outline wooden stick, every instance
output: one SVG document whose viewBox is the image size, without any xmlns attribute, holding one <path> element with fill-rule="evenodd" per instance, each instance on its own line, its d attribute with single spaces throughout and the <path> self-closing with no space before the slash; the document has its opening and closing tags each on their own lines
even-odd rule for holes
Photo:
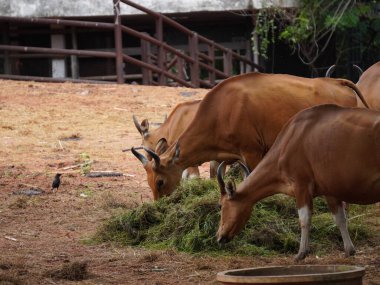
<svg viewBox="0 0 380 285">
<path fill-rule="evenodd" d="M 114 107 L 115 110 L 126 111 L 130 112 L 130 110 L 116 107 Z"/>
<path fill-rule="evenodd" d="M 60 140 L 58 140 L 60 146 L 62 150 L 64 149 Z"/>
<path fill-rule="evenodd" d="M 17 239 L 9 236 L 4 236 L 4 238 L 12 241 L 17 241 Z"/>
<path fill-rule="evenodd" d="M 94 161 L 90 161 L 83 163 L 69 166 L 62 168 L 59 169 L 66 170 L 80 167 L 87 164 L 92 164 L 93 162 Z"/>
<path fill-rule="evenodd" d="M 118 172 L 106 171 L 93 171 L 88 173 L 84 176 L 91 177 L 110 177 L 123 176 L 123 173 Z"/>
</svg>

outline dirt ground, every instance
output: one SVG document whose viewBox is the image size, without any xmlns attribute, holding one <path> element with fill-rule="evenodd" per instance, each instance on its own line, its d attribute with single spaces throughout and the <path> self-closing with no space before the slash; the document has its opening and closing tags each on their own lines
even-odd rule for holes
<svg viewBox="0 0 380 285">
<path fill-rule="evenodd" d="M 62 83 L 44 83 L 0 80 L 0 284 L 216 284 L 215 277 L 217 272 L 234 268 L 289 264 L 293 264 L 293 256 L 265 257 L 222 257 L 184 254 L 173 250 L 156 251 L 130 247 L 119 247 L 108 244 L 92 244 L 88 242 L 102 222 L 123 207 L 134 207 L 151 199 L 144 169 L 132 154 L 120 151 L 124 148 L 140 144 L 141 139 L 132 122 L 132 113 L 141 119 L 148 118 L 154 123 L 161 122 L 166 114 L 179 102 L 202 98 L 208 90 L 196 89 L 106 84 L 102 85 Z M 357 256 L 350 258 L 345 258 L 342 250 L 318 257 L 311 255 L 302 263 L 309 264 L 354 264 L 366 267 L 365 284 L 380 284 L 380 233 L 363 245 L 357 248 Z M 82 281 L 71 281 L 51 278 L 50 272 L 73 262 L 86 262 L 90 277 Z M 76 167 L 85 160 L 91 161 L 91 171 L 115 171 L 124 173 L 122 177 L 87 178 L 81 175 L 81 167 Z M 43 195 L 31 197 L 12 194 L 16 191 L 29 189 L 34 186 L 47 192 Z M 54 175 L 57 171 L 63 173 L 61 186 L 56 193 L 51 193 L 50 188 Z M 380 207 L 376 215 L 369 221 L 380 228 Z M 207 166 L 202 166 L 202 175 L 207 177 Z"/>
</svg>

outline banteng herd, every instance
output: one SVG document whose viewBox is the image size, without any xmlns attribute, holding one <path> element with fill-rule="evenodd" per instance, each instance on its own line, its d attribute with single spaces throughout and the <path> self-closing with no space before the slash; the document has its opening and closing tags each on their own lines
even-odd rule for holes
<svg viewBox="0 0 380 285">
<path fill-rule="evenodd" d="M 380 69 L 380 61 L 363 73 L 357 85 L 346 79 L 320 78 L 312 79 L 280 74 L 249 73 L 226 79 L 208 92 L 202 100 L 179 104 L 160 127 L 149 131 L 149 122 L 144 119 L 141 123 L 133 116 L 135 125 L 143 139 L 144 154 L 133 147 L 132 152 L 141 162 L 146 170 L 148 183 L 156 200 L 173 192 L 182 178 L 200 175 L 197 166 L 212 160 L 210 173 L 215 173 L 216 165 L 220 164 L 216 175 L 221 193 L 221 219 L 216 239 L 221 243 L 228 242 L 242 229 L 249 218 L 255 203 L 263 198 L 279 193 L 295 197 L 301 228 L 301 240 L 297 260 L 305 258 L 309 249 L 309 237 L 313 198 L 319 196 L 325 198 L 343 238 L 345 252 L 347 256 L 354 254 L 355 250 L 348 232 L 344 203 L 367 204 L 380 202 L 380 112 Z M 242 164 L 247 174 L 246 179 L 237 187 L 234 181 L 223 182 L 224 167 L 237 161 Z"/>
</svg>

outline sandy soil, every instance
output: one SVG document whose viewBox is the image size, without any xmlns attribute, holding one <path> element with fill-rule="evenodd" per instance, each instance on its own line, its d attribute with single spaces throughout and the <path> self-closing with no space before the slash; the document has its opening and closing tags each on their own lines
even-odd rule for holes
<svg viewBox="0 0 380 285">
<path fill-rule="evenodd" d="M 140 119 L 149 118 L 151 122 L 161 122 L 166 114 L 179 102 L 202 98 L 208 90 L 196 89 L 107 84 L 103 85 L 60 83 L 44 83 L 13 81 L 0 81 L 0 284 L 214 284 L 217 272 L 233 268 L 286 264 L 293 264 L 292 256 L 266 257 L 218 257 L 182 254 L 172 250 L 158 251 L 113 246 L 109 244 L 94 245 L 87 242 L 102 222 L 117 211 L 119 206 L 134 207 L 151 199 L 144 170 L 139 162 L 129 153 L 120 152 L 124 148 L 140 144 L 141 139 L 130 117 L 135 113 Z M 366 266 L 365 284 L 380 284 L 380 234 L 357 249 L 357 256 L 345 259 L 342 251 L 337 251 L 322 257 L 310 256 L 303 262 L 307 264 L 352 264 Z M 50 278 L 47 272 L 74 262 L 87 262 L 90 277 L 82 281 L 69 281 Z M 84 159 L 92 161 L 91 170 L 123 172 L 123 177 L 88 178 L 81 175 L 81 169 L 73 166 L 83 163 Z M 43 189 L 47 194 L 32 197 L 12 193 L 32 187 Z M 51 193 L 50 186 L 56 172 L 63 172 L 62 185 L 56 193 Z M 370 221 L 380 227 L 380 211 Z M 207 167 L 203 166 L 201 175 L 208 176 Z"/>
</svg>

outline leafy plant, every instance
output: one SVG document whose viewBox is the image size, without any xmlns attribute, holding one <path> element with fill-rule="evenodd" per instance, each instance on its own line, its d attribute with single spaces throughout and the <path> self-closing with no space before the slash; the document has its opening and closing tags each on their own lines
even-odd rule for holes
<svg viewBox="0 0 380 285">
<path fill-rule="evenodd" d="M 88 154 L 84 152 L 80 154 L 81 161 L 84 162 L 81 165 L 81 173 L 84 175 L 90 172 L 91 170 L 92 161 L 91 160 L 89 154 Z"/>
<path fill-rule="evenodd" d="M 372 0 L 363 0 L 359 1 L 349 0 L 345 1 L 337 0 L 299 0 L 297 9 L 288 9 L 288 10 L 270 7 L 260 10 L 256 18 L 255 33 L 261 40 L 260 47 L 254 48 L 266 59 L 269 44 L 274 43 L 278 40 L 285 40 L 295 52 L 297 52 L 300 59 L 306 65 L 313 66 L 329 45 L 334 35 L 337 52 L 337 61 L 343 60 L 353 48 L 360 47 L 361 58 L 364 59 L 373 56 L 370 51 L 377 51 L 380 47 L 380 21 L 379 12 L 377 12 L 380 8 L 378 1 Z"/>
</svg>

